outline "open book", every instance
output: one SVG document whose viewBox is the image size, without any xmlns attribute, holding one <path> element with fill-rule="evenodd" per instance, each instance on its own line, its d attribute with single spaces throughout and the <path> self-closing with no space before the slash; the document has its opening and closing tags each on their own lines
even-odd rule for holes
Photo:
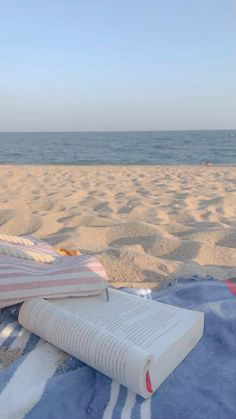
<svg viewBox="0 0 236 419">
<path fill-rule="evenodd" d="M 116 290 L 111 288 L 109 292 L 110 298 L 107 302 L 104 293 L 96 296 L 46 300 L 42 299 L 33 299 L 22 304 L 19 314 L 19 321 L 22 326 L 84 362 L 145 398 L 149 397 L 193 348 L 197 343 L 203 334 L 204 315 L 201 313 L 161 303 Z"/>
</svg>

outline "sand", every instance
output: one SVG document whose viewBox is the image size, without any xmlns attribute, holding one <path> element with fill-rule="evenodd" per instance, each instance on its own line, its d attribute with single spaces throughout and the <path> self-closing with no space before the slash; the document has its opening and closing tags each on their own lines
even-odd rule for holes
<svg viewBox="0 0 236 419">
<path fill-rule="evenodd" d="M 17 235 L 32 234 L 57 247 L 65 246 L 69 248 L 78 249 L 83 253 L 96 255 L 105 266 L 110 284 L 115 286 L 158 287 L 164 282 L 168 282 L 177 276 L 196 274 L 213 275 L 221 279 L 236 278 L 236 167 L 173 166 L 25 166 L 1 165 L 0 170 L 0 233 Z"/>
</svg>

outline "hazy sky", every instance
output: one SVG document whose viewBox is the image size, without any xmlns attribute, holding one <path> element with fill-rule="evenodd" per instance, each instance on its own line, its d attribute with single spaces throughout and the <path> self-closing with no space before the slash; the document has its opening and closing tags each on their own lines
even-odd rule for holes
<svg viewBox="0 0 236 419">
<path fill-rule="evenodd" d="M 236 128 L 236 0 L 47 0 L 0 0 L 0 131 L 33 131 L 118 130 L 132 130 Z"/>
</svg>

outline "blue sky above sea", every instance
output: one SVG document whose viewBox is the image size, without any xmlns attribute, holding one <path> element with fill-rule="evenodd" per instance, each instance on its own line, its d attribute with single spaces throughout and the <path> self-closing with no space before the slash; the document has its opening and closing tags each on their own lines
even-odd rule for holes
<svg viewBox="0 0 236 419">
<path fill-rule="evenodd" d="M 0 131 L 59 131 L 150 130 L 235 129 L 236 95 L 236 24 L 236 6 L 234 0 L 204 0 L 136 1 L 124 1 L 114 2 L 102 0 L 98 1 L 47 1 L 11 0 L 7 2 L 0 0 L 1 11 L 0 18 Z"/>
</svg>

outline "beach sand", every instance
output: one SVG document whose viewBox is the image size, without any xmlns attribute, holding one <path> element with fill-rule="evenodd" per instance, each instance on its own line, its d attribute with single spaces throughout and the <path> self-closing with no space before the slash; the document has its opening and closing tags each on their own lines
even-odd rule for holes
<svg viewBox="0 0 236 419">
<path fill-rule="evenodd" d="M 168 282 L 179 275 L 204 274 L 213 275 L 221 279 L 236 278 L 236 167 L 172 166 L 25 166 L 1 165 L 0 170 L 0 233 L 18 235 L 31 234 L 48 242 L 57 247 L 66 247 L 97 256 L 105 267 L 110 284 L 115 286 L 158 287 L 164 282 Z"/>
</svg>

